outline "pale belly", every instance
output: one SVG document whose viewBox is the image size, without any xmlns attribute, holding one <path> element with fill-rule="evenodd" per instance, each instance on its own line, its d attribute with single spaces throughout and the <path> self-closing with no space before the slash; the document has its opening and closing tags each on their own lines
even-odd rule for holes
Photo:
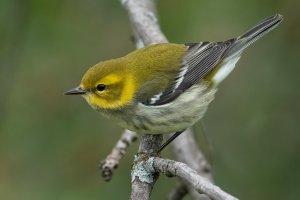
<svg viewBox="0 0 300 200">
<path fill-rule="evenodd" d="M 150 134 L 163 134 L 175 132 L 184 130 L 190 127 L 204 116 L 209 104 L 214 98 L 215 92 L 216 94 L 216 89 L 207 89 L 206 87 L 197 85 L 190 88 L 182 95 L 172 102 L 164 105 L 158 106 L 147 106 L 143 104 L 139 103 L 136 108 L 132 113 L 117 119 L 117 122 L 123 127 L 130 130 L 143 134 L 145 133 Z"/>
</svg>

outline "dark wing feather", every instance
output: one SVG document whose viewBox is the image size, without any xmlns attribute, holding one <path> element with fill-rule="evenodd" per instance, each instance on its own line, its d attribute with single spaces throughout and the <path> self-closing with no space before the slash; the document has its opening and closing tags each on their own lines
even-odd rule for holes
<svg viewBox="0 0 300 200">
<path fill-rule="evenodd" d="M 185 45 L 189 48 L 183 58 L 183 64 L 180 71 L 173 84 L 166 88 L 161 94 L 157 95 L 150 101 L 149 105 L 162 105 L 170 102 L 178 97 L 182 93 L 193 85 L 197 83 L 207 75 L 222 59 L 224 54 L 229 47 L 234 43 L 235 39 L 233 39 L 223 42 L 214 43 L 210 42 L 190 43 Z"/>
</svg>

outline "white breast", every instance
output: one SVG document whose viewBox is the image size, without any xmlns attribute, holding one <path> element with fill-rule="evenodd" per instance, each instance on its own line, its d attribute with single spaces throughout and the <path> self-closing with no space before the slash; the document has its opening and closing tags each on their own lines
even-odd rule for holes
<svg viewBox="0 0 300 200">
<path fill-rule="evenodd" d="M 139 103 L 135 111 L 134 115 L 130 115 L 131 119 L 127 120 L 126 126 L 130 126 L 130 128 L 134 131 L 142 133 L 160 134 L 165 133 L 170 133 L 183 130 L 193 125 L 197 121 L 202 118 L 210 102 L 214 99 L 214 95 L 217 89 L 207 89 L 207 84 L 198 84 L 193 86 L 185 92 L 172 102 L 163 105 L 157 106 L 147 106 L 143 104 Z"/>
</svg>

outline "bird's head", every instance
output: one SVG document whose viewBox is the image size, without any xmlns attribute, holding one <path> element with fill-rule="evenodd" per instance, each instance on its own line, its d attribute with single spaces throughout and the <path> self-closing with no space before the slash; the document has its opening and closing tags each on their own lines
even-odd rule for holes
<svg viewBox="0 0 300 200">
<path fill-rule="evenodd" d="M 130 69 L 123 65 L 127 62 L 123 62 L 124 57 L 118 59 L 110 60 L 103 62 L 101 62 L 92 67 L 87 71 L 83 77 L 79 86 L 66 92 L 65 95 L 82 95 L 91 106 L 95 109 L 119 109 L 133 102 L 136 89 L 136 81 Z"/>
</svg>

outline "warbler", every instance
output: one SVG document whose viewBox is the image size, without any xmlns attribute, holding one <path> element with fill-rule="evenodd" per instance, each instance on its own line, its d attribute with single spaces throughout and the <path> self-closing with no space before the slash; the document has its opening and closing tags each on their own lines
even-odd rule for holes
<svg viewBox="0 0 300 200">
<path fill-rule="evenodd" d="M 201 119 L 206 111 L 209 104 L 214 98 L 219 83 L 223 81 L 234 68 L 245 48 L 279 25 L 283 18 L 281 14 L 276 14 L 263 20 L 245 33 L 238 37 L 221 42 L 202 42 L 182 44 L 165 43 L 151 45 L 134 51 L 123 57 L 101 62 L 90 68 L 83 77 L 79 86 L 64 93 L 67 95 L 82 95 L 91 107 L 103 114 L 104 116 L 114 120 L 122 127 L 141 134 L 163 134 L 177 132 L 177 135 L 194 124 Z"/>
</svg>

